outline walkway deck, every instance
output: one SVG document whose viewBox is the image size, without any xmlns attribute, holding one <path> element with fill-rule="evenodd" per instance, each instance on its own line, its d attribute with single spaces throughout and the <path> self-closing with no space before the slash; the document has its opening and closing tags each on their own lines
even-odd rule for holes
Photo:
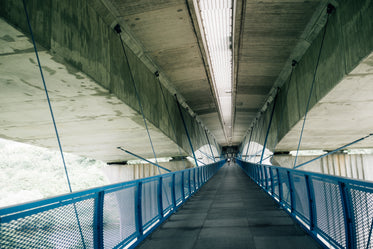
<svg viewBox="0 0 373 249">
<path fill-rule="evenodd" d="M 245 249 L 278 249 L 312 249 L 321 247 L 309 236 L 266 194 L 236 165 L 229 166 L 226 164 L 217 174 L 175 214 L 143 242 L 138 248 L 145 249 L 205 249 L 209 248 L 220 249 Z"/>
</svg>

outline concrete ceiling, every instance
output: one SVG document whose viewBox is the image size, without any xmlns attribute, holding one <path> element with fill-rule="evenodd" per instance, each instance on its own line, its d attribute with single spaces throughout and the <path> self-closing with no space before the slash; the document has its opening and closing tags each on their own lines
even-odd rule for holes
<svg viewBox="0 0 373 249">
<path fill-rule="evenodd" d="M 242 140 L 251 123 L 265 103 L 274 87 L 281 84 L 283 79 L 287 76 L 290 66 L 290 59 L 300 57 L 312 41 L 311 33 L 319 31 L 315 25 L 322 9 L 326 6 L 326 1 L 318 0 L 307 1 L 291 0 L 284 1 L 280 0 L 253 1 L 235 0 L 233 36 L 234 42 L 233 50 L 234 54 L 233 113 L 233 124 L 223 124 L 211 78 L 208 55 L 205 48 L 199 27 L 198 20 L 192 0 L 141 0 L 137 1 L 127 0 L 103 0 L 115 16 L 120 19 L 134 38 L 143 46 L 144 54 L 148 55 L 161 71 L 169 80 L 178 93 L 183 96 L 186 102 L 214 135 L 221 145 L 238 145 Z"/>
<path fill-rule="evenodd" d="M 220 145 L 237 145 L 241 143 L 252 122 L 261 110 L 276 88 L 282 85 L 290 73 L 292 59 L 300 60 L 324 24 L 326 0 L 234 0 L 233 18 L 233 99 L 233 124 L 223 124 L 208 63 L 209 59 L 203 40 L 194 6 L 197 0 L 95 0 L 106 7 L 105 11 L 92 4 L 98 14 L 106 12 L 108 17 L 101 16 L 109 26 L 113 27 L 119 22 L 129 36 L 124 38 L 127 45 L 142 60 L 146 57 L 150 71 L 159 70 L 162 83 L 173 93 L 177 93 L 215 137 Z M 123 160 L 122 152 L 116 150 L 116 146 L 123 146 L 146 157 L 152 157 L 150 146 L 139 115 L 108 92 L 97 85 L 85 75 L 59 63 L 57 59 L 44 50 L 41 55 L 48 65 L 45 70 L 51 77 L 51 95 L 56 101 L 56 116 L 65 119 L 59 121 L 64 139 L 70 140 L 67 144 L 77 144 L 68 150 L 83 155 L 90 156 L 107 161 Z M 42 127 L 33 130 L 32 134 L 20 134 L 16 127 L 19 126 L 11 114 L 17 111 L 19 119 L 29 118 L 32 114 L 27 114 L 25 110 L 32 112 L 35 107 L 45 108 L 45 101 L 38 76 L 35 72 L 27 71 L 36 68 L 31 43 L 21 34 L 6 29 L 10 28 L 3 23 L 1 29 L 11 32 L 1 39 L 0 74 L 3 90 L 1 91 L 2 125 L 1 137 L 22 140 L 36 144 L 52 144 L 53 131 L 50 125 L 48 110 L 42 115 L 36 114 L 27 121 L 30 127 Z M 319 114 L 326 110 L 339 113 L 334 94 L 345 91 L 350 87 L 352 79 L 362 82 L 360 77 L 355 77 L 352 73 L 326 97 L 310 113 L 310 122 L 316 122 Z M 159 149 L 159 156 L 178 155 L 176 144 L 155 128 L 151 127 L 152 136 Z M 279 150 L 290 150 L 294 147 L 293 130 L 278 144 Z M 91 130 L 82 127 L 76 131 L 77 122 L 81 124 L 88 120 L 87 113 L 90 113 Z M 104 131 L 96 127 L 105 127 L 109 123 L 117 122 L 112 131 Z M 8 72 L 20 66 L 27 68 L 18 74 L 8 74 Z M 305 140 L 303 144 L 304 148 L 315 148 L 314 142 Z M 308 135 L 320 137 L 324 135 L 315 129 Z M 101 137 L 102 144 L 93 144 L 96 139 L 89 140 L 93 136 Z M 68 101 L 70 110 L 75 109 L 74 114 L 67 114 L 65 106 Z M 132 39 L 138 45 L 134 50 L 127 42 Z M 327 126 L 331 127 L 339 117 L 329 119 Z M 122 137 L 119 144 L 110 142 L 111 138 Z M 336 148 L 332 144 L 325 141 L 324 148 Z M 345 129 L 349 129 L 356 124 L 352 122 L 346 123 Z M 13 90 L 6 84 L 17 80 Z M 354 108 L 360 104 L 356 102 L 356 106 L 349 109 L 350 114 L 354 114 Z M 368 109 L 361 109 L 362 116 L 367 113 Z M 226 129 L 231 129 L 233 138 L 229 139 L 230 133 Z M 42 135 L 39 131 L 48 131 L 48 135 Z M 69 80 L 64 79 L 63 73 L 69 75 Z M 75 140 L 77 134 L 85 138 Z M 142 135 L 134 132 L 141 129 Z M 18 42 L 9 45 L 13 39 Z M 82 77 L 87 83 L 82 85 Z M 62 94 L 58 88 L 65 89 Z M 365 99 L 365 95 L 356 97 Z M 364 87 L 369 87 L 364 80 Z M 320 123 L 314 126 L 326 125 Z M 93 98 L 87 101 L 88 96 Z"/>
<path fill-rule="evenodd" d="M 373 97 L 371 93 L 373 92 L 373 53 L 366 58 L 336 86 L 311 109 L 307 115 L 301 146 L 300 150 L 312 150 L 316 149 L 333 150 L 346 144 L 368 135 L 372 133 L 373 113 Z M 294 146 L 298 143 L 303 121 L 302 118 L 276 146 L 276 151 L 287 151 L 294 150 Z M 371 137 L 358 143 L 352 145 L 347 148 L 373 148 L 373 138 Z"/>
<path fill-rule="evenodd" d="M 62 145 L 64 151 L 108 162 L 137 159 L 117 149 L 119 146 L 147 158 L 154 158 L 143 122 L 142 116 L 84 74 L 69 66 L 62 63 L 63 60 L 51 55 L 48 51 L 42 50 L 39 54 Z M 0 37 L 0 137 L 8 139 L 58 150 L 58 146 L 54 129 L 32 44 L 28 37 L 18 31 L 0 18 L 0 29 L 4 35 Z M 158 157 L 174 155 L 179 155 L 178 146 L 157 128 L 148 123 L 153 142 Z"/>
<path fill-rule="evenodd" d="M 303 34 L 313 15 L 318 11 L 321 0 L 305 1 L 294 0 L 292 1 L 243 1 L 242 9 L 237 11 L 239 14 L 240 10 L 242 14 L 235 17 L 240 18 L 236 23 L 236 50 L 235 59 L 236 69 L 235 82 L 236 92 L 234 101 L 235 113 L 233 139 L 234 143 L 239 143 L 247 130 L 253 119 L 264 105 L 271 91 L 283 70 L 290 67 L 289 58 L 294 55 L 294 50 L 299 49 L 297 45 L 303 41 Z"/>
<path fill-rule="evenodd" d="M 154 0 L 150 1 L 146 0 L 135 1 L 129 0 L 122 1 L 116 0 L 105 0 L 117 18 L 124 21 L 122 23 L 131 34 L 142 46 L 144 50 L 143 52 L 154 61 L 161 74 L 164 74 L 178 93 L 185 99 L 188 105 L 199 117 L 199 118 L 215 136 L 220 144 L 226 143 L 226 139 L 220 119 L 215 97 L 211 85 L 211 80 L 203 46 L 199 40 L 200 39 L 197 21 L 195 18 L 194 10 L 192 1 L 178 0 Z"/>
</svg>

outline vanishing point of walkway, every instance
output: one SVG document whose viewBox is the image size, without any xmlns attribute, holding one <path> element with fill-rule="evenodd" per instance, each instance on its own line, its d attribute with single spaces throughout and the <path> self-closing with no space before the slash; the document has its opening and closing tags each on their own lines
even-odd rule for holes
<svg viewBox="0 0 373 249">
<path fill-rule="evenodd" d="M 286 213 L 243 172 L 239 166 L 226 164 L 223 168 L 192 197 L 173 215 L 144 241 L 138 248 L 145 249 L 245 249 L 311 249 L 322 248 L 295 223 Z"/>
</svg>

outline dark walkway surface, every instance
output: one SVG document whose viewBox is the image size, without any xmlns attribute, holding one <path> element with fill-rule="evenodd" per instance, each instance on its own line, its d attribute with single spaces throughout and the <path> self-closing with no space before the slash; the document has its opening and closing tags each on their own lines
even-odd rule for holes
<svg viewBox="0 0 373 249">
<path fill-rule="evenodd" d="M 229 166 L 225 165 L 219 172 L 175 214 L 143 242 L 138 248 L 145 249 L 205 249 L 209 248 L 220 249 L 225 248 L 239 249 L 244 248 L 269 249 L 288 248 L 301 249 L 322 248 L 309 236 L 266 194 L 236 165 Z"/>
</svg>

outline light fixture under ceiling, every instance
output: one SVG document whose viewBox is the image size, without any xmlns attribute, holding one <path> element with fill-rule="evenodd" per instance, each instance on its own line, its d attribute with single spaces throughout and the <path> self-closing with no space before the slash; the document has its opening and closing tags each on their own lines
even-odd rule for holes
<svg viewBox="0 0 373 249">
<path fill-rule="evenodd" d="M 194 2 L 200 14 L 200 25 L 203 31 L 208 54 L 215 92 L 220 108 L 220 113 L 224 126 L 226 137 L 231 139 L 232 135 L 232 55 L 232 0 L 198 0 Z"/>
</svg>

